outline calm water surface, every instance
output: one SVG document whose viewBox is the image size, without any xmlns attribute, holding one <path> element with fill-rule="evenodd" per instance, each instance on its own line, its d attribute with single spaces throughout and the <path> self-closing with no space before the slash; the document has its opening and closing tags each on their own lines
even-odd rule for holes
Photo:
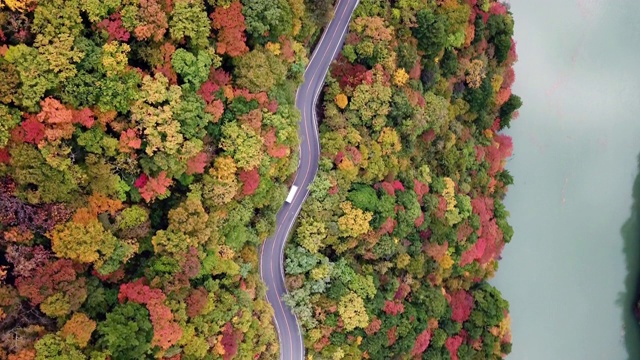
<svg viewBox="0 0 640 360">
<path fill-rule="evenodd" d="M 515 17 L 519 59 L 516 69 L 517 78 L 514 91 L 526 102 L 508 133 L 514 137 L 514 155 L 508 166 L 516 181 L 505 201 L 516 233 L 511 244 L 507 245 L 494 283 L 511 303 L 514 350 L 509 358 L 517 360 L 597 360 L 640 359 L 640 332 L 630 310 L 636 293 L 640 253 L 640 181 L 637 177 L 640 146 L 640 0 L 511 0 L 511 9 Z"/>
</svg>

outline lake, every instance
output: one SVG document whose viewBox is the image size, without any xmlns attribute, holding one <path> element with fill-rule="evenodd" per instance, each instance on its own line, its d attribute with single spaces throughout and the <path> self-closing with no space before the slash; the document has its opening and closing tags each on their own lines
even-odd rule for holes
<svg viewBox="0 0 640 360">
<path fill-rule="evenodd" d="M 507 167 L 516 179 L 505 201 L 515 233 L 512 242 L 506 246 L 498 273 L 492 281 L 510 302 L 513 337 L 513 351 L 509 358 L 516 360 L 597 360 L 640 359 L 640 332 L 631 310 L 637 291 L 640 250 L 640 180 L 638 176 L 638 159 L 640 148 L 640 0 L 511 0 L 511 9 L 515 19 L 515 34 L 519 56 L 514 91 L 525 101 L 518 118 L 507 132 L 514 138 L 514 154 Z"/>
</svg>

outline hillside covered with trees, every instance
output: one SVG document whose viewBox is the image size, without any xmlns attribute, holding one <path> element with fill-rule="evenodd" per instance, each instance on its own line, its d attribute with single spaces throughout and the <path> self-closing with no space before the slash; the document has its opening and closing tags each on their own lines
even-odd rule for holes
<svg viewBox="0 0 640 360">
<path fill-rule="evenodd" d="M 320 130 L 322 152 L 319 171 L 286 252 L 287 303 L 292 306 L 305 331 L 305 344 L 313 359 L 500 359 L 511 352 L 508 303 L 487 281 L 497 269 L 501 251 L 514 235 L 502 200 L 513 179 L 503 166 L 512 153 L 512 139 L 500 133 L 516 116 L 522 100 L 510 91 L 515 78 L 512 66 L 517 59 L 516 46 L 512 39 L 514 22 L 507 5 L 489 0 L 405 0 L 401 1 L 361 0 L 352 21 L 343 51 L 330 70 L 320 111 L 324 114 Z"/>
<path fill-rule="evenodd" d="M 0 5 L 0 358 L 12 360 L 45 359 L 269 359 L 277 357 L 278 347 L 270 308 L 258 272 L 258 246 L 274 229 L 276 213 L 286 196 L 288 179 L 297 166 L 297 123 L 299 116 L 293 101 L 307 61 L 307 48 L 332 13 L 330 1 L 263 0 L 1 0 Z"/>
</svg>

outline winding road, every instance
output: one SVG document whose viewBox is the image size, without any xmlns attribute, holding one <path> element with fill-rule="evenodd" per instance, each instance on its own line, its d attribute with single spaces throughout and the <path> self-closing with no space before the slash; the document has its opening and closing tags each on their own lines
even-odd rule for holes
<svg viewBox="0 0 640 360">
<path fill-rule="evenodd" d="M 260 270 L 262 279 L 267 287 L 267 298 L 274 310 L 274 321 L 277 329 L 280 346 L 280 360 L 304 360 L 304 344 L 297 318 L 283 302 L 282 297 L 286 292 L 283 264 L 285 244 L 294 223 L 309 192 L 308 187 L 315 177 L 318 169 L 320 150 L 317 119 L 315 109 L 318 96 L 323 86 L 325 76 L 331 63 L 342 46 L 351 16 L 359 0 L 339 0 L 335 10 L 334 17 L 326 28 L 313 53 L 304 75 L 304 81 L 296 95 L 296 104 L 302 115 L 299 125 L 300 151 L 300 161 L 293 185 L 297 185 L 299 189 L 291 203 L 284 203 L 277 215 L 276 233 L 264 242 L 261 249 Z"/>
</svg>

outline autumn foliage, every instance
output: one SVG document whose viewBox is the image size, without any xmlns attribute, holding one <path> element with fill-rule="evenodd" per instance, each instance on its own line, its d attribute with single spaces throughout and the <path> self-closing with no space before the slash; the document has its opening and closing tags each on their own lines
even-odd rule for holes
<svg viewBox="0 0 640 360">
<path fill-rule="evenodd" d="M 263 299 L 257 247 L 273 232 L 281 195 L 296 167 L 298 111 L 294 108 L 295 90 L 302 81 L 308 50 L 325 21 L 311 13 L 304 2 L 172 0 L 101 1 L 13 0 L 0 2 L 0 359 L 143 359 L 273 358 L 279 350 L 269 304 Z"/>
<path fill-rule="evenodd" d="M 492 0 L 474 1 L 439 0 L 432 2 L 400 1 L 361 2 L 354 15 L 341 52 L 330 68 L 321 106 L 319 173 L 311 186 L 291 243 L 285 249 L 285 270 L 289 293 L 284 297 L 304 329 L 309 354 L 315 358 L 424 359 L 503 359 L 511 350 L 508 320 L 508 304 L 487 281 L 495 272 L 503 250 L 514 234 L 502 201 L 513 180 L 505 165 L 514 152 L 511 138 L 501 133 L 515 119 L 522 101 L 511 89 L 516 76 L 512 68 L 517 56 L 513 33 L 514 20 L 507 5 Z M 328 310 L 337 307 L 337 314 Z"/>
<path fill-rule="evenodd" d="M 218 7 L 211 15 L 213 29 L 219 30 L 217 39 L 218 41 L 216 51 L 220 54 L 227 54 L 233 57 L 242 55 L 250 50 L 245 44 L 246 39 L 245 30 L 245 19 L 242 13 L 242 4 L 238 1 L 234 1 L 227 7 Z"/>
</svg>

